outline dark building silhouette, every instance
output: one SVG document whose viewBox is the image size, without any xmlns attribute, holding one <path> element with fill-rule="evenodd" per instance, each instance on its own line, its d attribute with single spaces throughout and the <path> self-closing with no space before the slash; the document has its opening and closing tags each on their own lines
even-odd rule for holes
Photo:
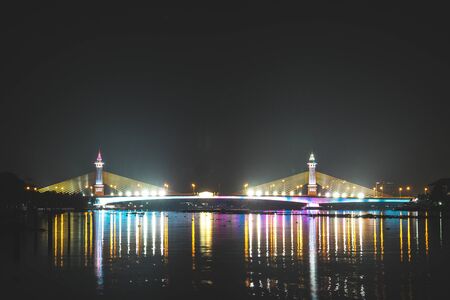
<svg viewBox="0 0 450 300">
<path fill-rule="evenodd" d="M 450 178 L 442 178 L 430 184 L 429 183 L 430 194 L 430 198 L 432 202 L 440 202 L 443 204 L 447 204 L 447 206 L 450 202 Z"/>
</svg>

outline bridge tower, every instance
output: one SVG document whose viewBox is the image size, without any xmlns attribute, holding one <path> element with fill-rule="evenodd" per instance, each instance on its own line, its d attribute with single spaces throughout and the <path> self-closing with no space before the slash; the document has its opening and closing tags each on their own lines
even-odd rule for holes
<svg viewBox="0 0 450 300">
<path fill-rule="evenodd" d="M 313 153 L 311 153 L 310 156 L 309 160 L 307 164 L 309 168 L 309 172 L 308 189 L 308 196 L 317 196 L 317 188 L 316 175 L 316 171 L 315 171 L 317 163 L 316 164 L 315 158 Z"/>
<path fill-rule="evenodd" d="M 98 154 L 97 159 L 94 164 L 95 164 L 96 168 L 96 179 L 94 187 L 95 189 L 95 196 L 104 196 L 104 192 L 103 175 L 103 167 L 104 163 L 102 160 L 102 158 L 100 150 L 99 150 Z"/>
</svg>

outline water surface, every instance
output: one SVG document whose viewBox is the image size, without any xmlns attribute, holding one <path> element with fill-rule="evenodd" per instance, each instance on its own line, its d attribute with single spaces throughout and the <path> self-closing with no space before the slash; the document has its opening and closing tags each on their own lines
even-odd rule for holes
<svg viewBox="0 0 450 300">
<path fill-rule="evenodd" d="M 275 214 L 243 214 L 101 211 L 79 213 L 68 212 L 49 215 L 45 214 L 22 216 L 29 226 L 25 228 L 3 228 L 2 256 L 4 260 L 1 281 L 5 291 L 14 293 L 18 296 L 81 297 L 91 298 L 98 296 L 162 298 L 235 298 L 304 299 L 335 298 L 382 299 L 432 299 L 440 297 L 448 284 L 448 261 L 450 235 L 449 220 L 439 216 L 420 215 L 415 212 L 371 212 L 402 218 L 360 218 L 361 212 L 349 212 L 353 217 L 343 218 L 340 212 L 329 212 L 328 216 L 316 217 L 287 212 Z M 36 226 L 45 230 L 35 230 Z"/>
</svg>

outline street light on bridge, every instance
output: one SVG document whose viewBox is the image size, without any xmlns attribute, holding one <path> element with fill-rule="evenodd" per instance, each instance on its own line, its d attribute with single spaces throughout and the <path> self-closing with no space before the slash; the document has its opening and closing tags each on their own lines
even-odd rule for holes
<svg viewBox="0 0 450 300">
<path fill-rule="evenodd" d="M 244 194 L 247 194 L 247 189 L 249 184 L 247 183 L 246 183 L 243 185 L 244 189 Z"/>
<path fill-rule="evenodd" d="M 196 186 L 195 183 L 192 183 L 191 185 L 193 192 L 194 196 L 195 194 L 195 190 Z"/>
<path fill-rule="evenodd" d="M 403 188 L 401 187 L 399 187 L 399 196 L 402 197 L 402 192 Z"/>
</svg>

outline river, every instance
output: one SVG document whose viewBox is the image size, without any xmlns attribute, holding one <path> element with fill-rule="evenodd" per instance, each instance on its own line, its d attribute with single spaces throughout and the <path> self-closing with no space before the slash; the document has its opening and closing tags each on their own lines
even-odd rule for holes
<svg viewBox="0 0 450 300">
<path fill-rule="evenodd" d="M 200 212 L 143 212 L 121 211 L 90 211 L 46 214 L 29 214 L 18 217 L 21 221 L 2 228 L 3 240 L 1 254 L 3 258 L 2 279 L 3 291 L 23 298 L 37 295 L 49 298 L 81 297 L 92 298 L 103 295 L 115 298 L 131 298 L 234 299 L 263 297 L 269 299 L 322 299 L 333 298 L 376 299 L 438 299 L 447 288 L 449 267 L 450 221 L 439 213 L 384 211 L 325 211 L 319 216 L 302 211 L 290 211 L 273 213 L 231 214 Z"/>
</svg>

